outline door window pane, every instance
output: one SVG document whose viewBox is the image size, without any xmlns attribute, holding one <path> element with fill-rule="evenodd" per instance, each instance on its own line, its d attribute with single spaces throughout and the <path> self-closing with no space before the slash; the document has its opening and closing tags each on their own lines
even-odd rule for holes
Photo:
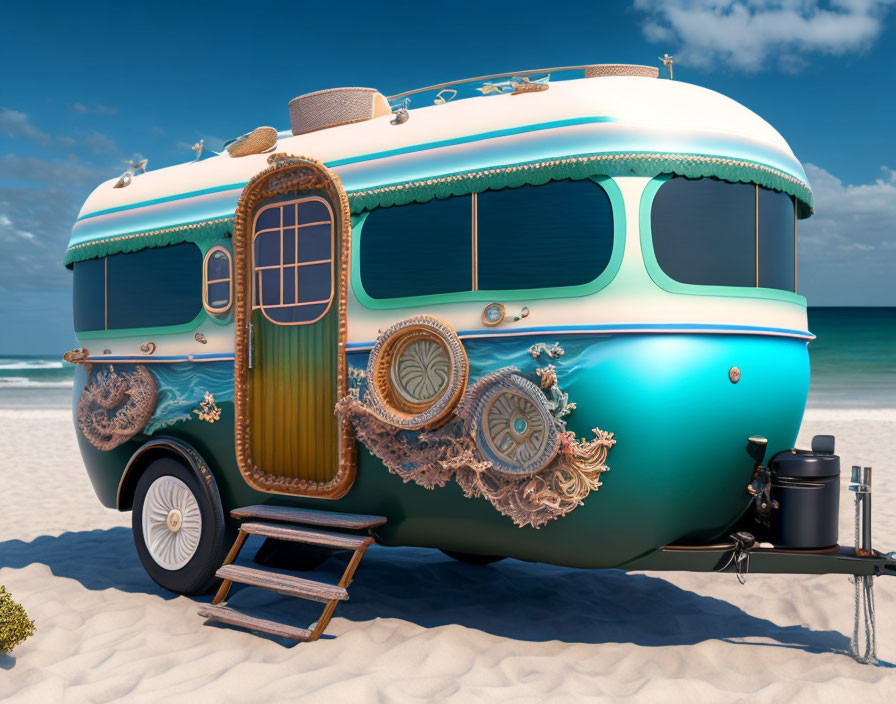
<svg viewBox="0 0 896 704">
<path fill-rule="evenodd" d="M 298 301 L 302 303 L 322 301 L 329 299 L 331 275 L 329 262 L 299 267 L 298 272 L 299 284 Z"/>
<path fill-rule="evenodd" d="M 298 262 L 324 261 L 330 258 L 330 226 L 325 224 L 323 225 L 313 225 L 299 229 L 298 250 Z"/>
<path fill-rule="evenodd" d="M 253 298 L 255 307 L 260 307 L 270 320 L 279 324 L 299 324 L 313 322 L 326 312 L 334 294 L 333 269 L 333 220 L 328 204 L 320 199 L 312 198 L 273 204 L 264 207 L 256 219 L 254 246 L 255 293 Z M 259 224 L 269 225 L 276 222 L 275 228 L 259 232 Z"/>
</svg>

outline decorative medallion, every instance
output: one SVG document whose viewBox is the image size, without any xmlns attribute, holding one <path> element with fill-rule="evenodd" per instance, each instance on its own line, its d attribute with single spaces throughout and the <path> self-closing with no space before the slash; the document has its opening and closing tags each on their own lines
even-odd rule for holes
<svg viewBox="0 0 896 704">
<path fill-rule="evenodd" d="M 408 411 L 421 410 L 430 406 L 445 389 L 449 380 L 451 363 L 449 350 L 443 340 L 419 333 L 406 335 L 396 346 L 390 366 L 390 378 L 396 401 Z"/>
<path fill-rule="evenodd" d="M 406 429 L 435 428 L 444 422 L 462 396 L 467 382 L 468 362 L 462 345 L 453 330 L 442 321 L 432 316 L 418 316 L 401 322 L 384 331 L 375 344 L 368 361 L 367 372 L 371 402 L 383 418 L 395 425 Z"/>
<path fill-rule="evenodd" d="M 77 426 L 88 441 L 99 450 L 111 450 L 128 441 L 145 427 L 153 413 L 157 400 L 157 386 L 153 376 L 144 365 L 136 365 L 132 371 L 117 371 L 110 365 L 107 371 L 94 371 L 86 387 L 82 390 L 76 413 Z"/>
<path fill-rule="evenodd" d="M 595 428 L 593 440 L 577 439 L 563 419 L 577 407 L 559 387 L 557 369 L 551 364 L 534 370 L 540 386 L 524 376 L 517 367 L 505 367 L 487 374 L 460 393 L 460 400 L 447 407 L 442 403 L 454 387 L 453 366 L 446 385 L 440 385 L 443 349 L 455 365 L 459 358 L 453 345 L 456 335 L 440 320 L 421 315 L 394 325 L 379 337 L 366 370 L 349 370 L 350 387 L 346 396 L 336 405 L 336 413 L 353 427 L 357 439 L 393 473 L 430 490 L 455 481 L 468 498 L 483 498 L 519 526 L 539 528 L 551 520 L 567 515 L 601 486 L 600 475 L 609 470 L 605 463 L 608 451 L 615 443 L 612 434 Z M 388 388 L 402 383 L 414 403 L 437 399 L 426 413 L 440 403 L 439 425 L 408 427 L 407 416 L 386 403 L 384 397 L 394 402 L 402 395 Z M 558 344 L 537 343 L 528 352 L 534 360 L 544 354 L 555 360 L 565 353 Z M 410 336 L 426 319 L 429 330 L 438 330 L 445 347 L 430 345 L 436 338 Z M 406 382 L 388 373 L 396 356 L 407 360 Z M 408 339 L 401 348 L 396 341 L 407 335 Z M 411 355 L 408 350 L 425 340 Z M 461 347 L 465 371 L 468 363 Z"/>
<path fill-rule="evenodd" d="M 528 476 L 541 470 L 553 459 L 558 447 L 558 431 L 544 394 L 538 386 L 518 375 L 511 375 L 491 385 L 478 399 L 474 412 L 476 437 L 479 448 L 496 471 L 515 476 Z"/>
</svg>

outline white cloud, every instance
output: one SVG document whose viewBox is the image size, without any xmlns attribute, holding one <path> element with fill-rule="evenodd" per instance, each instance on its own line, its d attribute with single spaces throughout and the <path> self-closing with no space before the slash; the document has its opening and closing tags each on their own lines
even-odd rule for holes
<svg viewBox="0 0 896 704">
<path fill-rule="evenodd" d="M 43 145 L 49 144 L 51 140 L 50 135 L 42 131 L 31 123 L 27 114 L 8 108 L 0 108 L 0 132 L 13 139 L 23 139 L 36 142 Z"/>
<path fill-rule="evenodd" d="M 108 116 L 116 114 L 119 109 L 101 104 L 87 105 L 77 102 L 69 106 L 74 111 L 83 114 L 102 116 Z"/>
<path fill-rule="evenodd" d="M 0 155 L 0 183 L 4 182 L 13 183 L 20 186 L 39 185 L 58 185 L 63 184 L 79 188 L 98 185 L 100 181 L 114 176 L 119 169 L 118 160 L 107 168 L 97 168 L 85 165 L 73 160 L 47 160 L 32 156 L 22 156 L 11 154 Z"/>
<path fill-rule="evenodd" d="M 61 263 L 71 228 L 78 211 L 80 197 L 68 191 L 53 187 L 41 188 L 0 188 L 0 210 L 3 214 L 0 227 L 0 291 L 5 292 L 20 290 L 46 290 L 62 288 L 71 284 Z"/>
<path fill-rule="evenodd" d="M 80 141 L 95 154 L 101 154 L 118 153 L 119 149 L 115 141 L 103 134 L 96 131 L 92 131 Z"/>
<path fill-rule="evenodd" d="M 721 62 L 750 73 L 761 69 L 773 58 L 782 71 L 796 72 L 809 66 L 805 54 L 822 53 L 835 55 L 865 50 L 877 39 L 883 27 L 883 18 L 895 0 L 634 0 L 634 7 L 647 15 L 641 27 L 649 41 L 667 45 L 681 63 L 706 68 Z"/>
<path fill-rule="evenodd" d="M 61 263 L 78 210 L 91 190 L 104 178 L 120 173 L 120 167 L 94 168 L 72 160 L 45 160 L 37 157 L 6 154 L 0 157 L 0 292 L 61 289 L 70 286 L 70 280 Z"/>
<path fill-rule="evenodd" d="M 826 170 L 813 164 L 806 164 L 805 168 L 815 195 L 816 212 L 812 217 L 799 223 L 800 289 L 813 305 L 896 304 L 896 171 L 882 166 L 880 177 L 871 183 L 855 185 L 847 184 Z"/>
<path fill-rule="evenodd" d="M 33 244 L 39 247 L 43 247 L 43 244 L 37 240 L 32 232 L 18 228 L 13 221 L 5 213 L 0 215 L 0 243 L 4 244 L 4 249 L 9 253 L 19 244 L 23 241 Z M 15 254 L 14 252 L 14 256 L 22 256 Z"/>
</svg>

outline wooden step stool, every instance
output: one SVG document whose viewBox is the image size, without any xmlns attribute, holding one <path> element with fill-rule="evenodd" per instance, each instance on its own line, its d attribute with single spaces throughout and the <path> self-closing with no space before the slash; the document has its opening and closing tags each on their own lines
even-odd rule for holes
<svg viewBox="0 0 896 704">
<path fill-rule="evenodd" d="M 328 624 L 338 603 L 349 598 L 347 589 L 366 550 L 374 542 L 371 536 L 321 530 L 320 526 L 338 530 L 367 530 L 385 524 L 386 518 L 379 516 L 349 514 L 275 506 L 257 505 L 232 510 L 231 517 L 242 520 L 254 519 L 241 524 L 237 538 L 216 575 L 223 581 L 210 606 L 201 607 L 198 614 L 210 620 L 263 632 L 302 642 L 313 641 L 321 636 Z M 335 585 L 233 564 L 250 534 L 325 547 L 337 550 L 345 549 L 354 551 L 339 582 Z M 323 612 L 313 629 L 300 628 L 246 615 L 219 604 L 225 600 L 234 582 L 267 589 L 286 595 L 316 601 L 324 604 Z M 292 527 L 296 525 L 313 527 Z"/>
</svg>

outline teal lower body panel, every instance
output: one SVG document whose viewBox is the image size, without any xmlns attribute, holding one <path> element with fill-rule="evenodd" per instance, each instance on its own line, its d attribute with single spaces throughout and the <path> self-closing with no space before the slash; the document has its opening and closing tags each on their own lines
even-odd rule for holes
<svg viewBox="0 0 896 704">
<path fill-rule="evenodd" d="M 541 528 L 518 527 L 482 499 L 467 499 L 455 483 L 431 491 L 401 480 L 368 453 L 361 451 L 357 484 L 340 505 L 363 496 L 365 503 L 352 508 L 390 516 L 380 535 L 387 544 L 428 546 L 583 567 L 617 567 L 656 548 L 676 541 L 703 542 L 719 537 L 741 516 L 751 500 L 746 488 L 752 478 L 753 464 L 745 449 L 750 435 L 767 436 L 769 455 L 793 447 L 802 419 L 809 388 L 809 365 L 806 341 L 795 338 L 708 334 L 652 334 L 634 335 L 566 336 L 558 339 L 523 337 L 466 342 L 471 381 L 501 366 L 516 365 L 524 376 L 537 381 L 535 369 L 553 362 L 560 386 L 577 408 L 568 416 L 568 426 L 580 438 L 590 439 L 594 427 L 614 433 L 616 444 L 610 449 L 600 489 L 590 493 L 579 508 Z M 565 355 L 553 360 L 531 358 L 529 345 L 559 341 Z M 350 366 L 364 367 L 367 355 L 350 355 Z M 729 370 L 736 366 L 741 371 L 737 384 L 730 381 Z"/>
<path fill-rule="evenodd" d="M 768 455 L 793 447 L 801 422 L 809 387 L 809 363 L 805 340 L 770 335 L 674 334 L 569 335 L 558 338 L 524 337 L 465 341 L 472 381 L 502 366 L 516 365 L 523 376 L 536 380 L 535 368 L 554 363 L 559 385 L 577 407 L 567 418 L 568 426 L 579 438 L 590 439 L 592 427 L 612 432 L 617 442 L 609 451 L 600 489 L 590 493 L 574 511 L 539 528 L 518 527 L 484 499 L 467 499 L 454 481 L 432 491 L 401 479 L 360 446 L 356 482 L 346 496 L 335 501 L 267 494 L 249 488 L 236 466 L 233 444 L 233 404 L 221 403 L 221 419 L 213 424 L 197 420 L 178 422 L 160 431 L 188 442 L 205 457 L 216 476 L 225 510 L 256 502 L 385 515 L 389 520 L 376 534 L 382 544 L 424 546 L 581 567 L 618 567 L 673 542 L 702 543 L 720 537 L 742 514 L 751 500 L 746 490 L 754 468 L 745 448 L 749 435 L 768 437 Z M 106 505 L 116 488 L 127 457 L 140 445 L 139 437 L 111 452 L 99 452 L 82 441 L 82 452 L 97 493 Z M 549 344 L 559 341 L 566 354 L 553 360 L 531 358 L 528 348 L 537 342 Z M 349 353 L 349 366 L 360 369 L 366 365 L 367 352 Z M 729 370 L 736 365 L 741 373 L 738 383 L 730 381 Z"/>
</svg>

